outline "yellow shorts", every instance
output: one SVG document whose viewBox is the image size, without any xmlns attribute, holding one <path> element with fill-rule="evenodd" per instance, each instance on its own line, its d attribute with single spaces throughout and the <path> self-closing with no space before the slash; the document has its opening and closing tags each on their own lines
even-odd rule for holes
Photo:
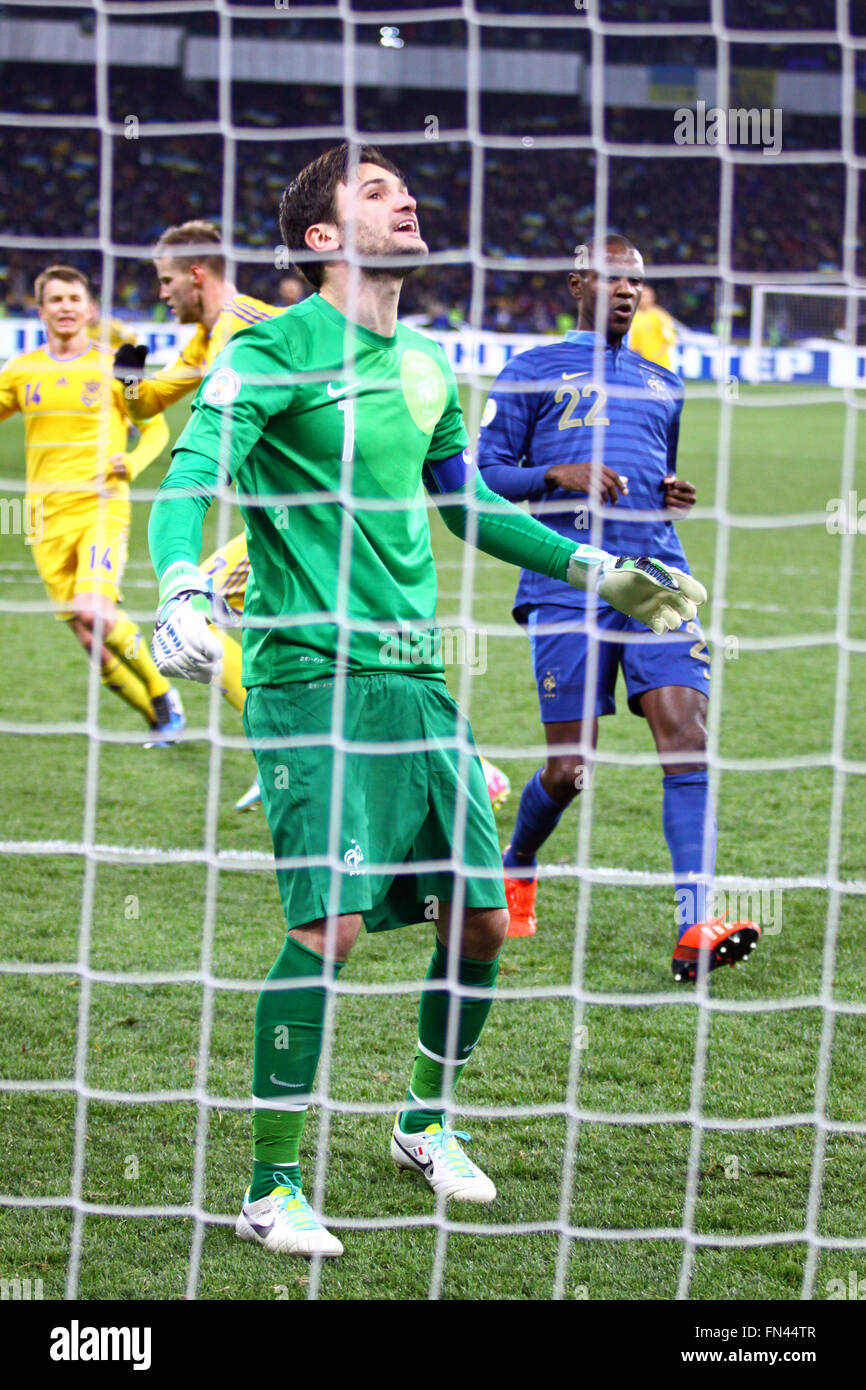
<svg viewBox="0 0 866 1390">
<path fill-rule="evenodd" d="M 245 532 L 230 540 L 202 563 L 201 568 L 207 575 L 212 576 L 214 591 L 222 596 L 226 603 L 238 613 L 243 612 L 246 585 L 250 567 Z"/>
<path fill-rule="evenodd" d="M 60 535 L 44 539 L 33 547 L 36 566 L 51 599 L 58 607 L 58 618 L 66 620 L 74 610 L 73 599 L 78 594 L 100 594 L 116 604 L 119 600 L 119 588 L 126 559 L 130 514 L 129 503 L 125 501 L 85 510 L 75 522 L 71 518 L 68 528 Z"/>
</svg>

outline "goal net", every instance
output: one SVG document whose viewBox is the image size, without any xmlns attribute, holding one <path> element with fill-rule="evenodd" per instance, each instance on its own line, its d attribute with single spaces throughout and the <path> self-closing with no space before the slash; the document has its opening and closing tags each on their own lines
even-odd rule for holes
<svg viewBox="0 0 866 1390">
<path fill-rule="evenodd" d="M 712 907 L 763 927 L 753 960 L 686 986 L 671 980 L 675 895 L 662 824 L 659 761 L 645 722 L 631 717 L 622 683 L 598 744 L 570 744 L 591 775 L 540 854 L 537 936 L 506 942 L 495 1004 L 479 1048 L 446 1111 L 500 1191 L 492 1207 L 463 1210 L 392 1179 L 389 1130 L 405 1096 L 432 933 L 427 925 L 361 939 L 339 981 L 328 981 L 324 1047 L 302 1149 L 305 1190 L 347 1252 L 339 1267 L 278 1260 L 232 1239 L 249 1168 L 253 1007 L 284 931 L 265 816 L 231 809 L 255 773 L 240 721 L 213 686 L 183 688 L 188 725 L 177 747 L 142 751 L 147 734 L 76 651 L 33 567 L 20 419 L 3 420 L 0 628 L 9 658 L 0 739 L 7 791 L 2 864 L 5 1166 L 0 1186 L 3 1298 L 843 1298 L 866 1274 L 862 1192 L 866 1136 L 862 1067 L 866 1006 L 858 941 L 863 916 L 866 645 L 858 524 L 863 486 L 861 179 L 865 32 L 846 0 L 770 8 L 744 0 L 676 0 L 659 7 L 614 0 L 470 0 L 441 6 L 188 0 L 6 3 L 0 16 L 6 192 L 0 223 L 4 358 L 39 346 L 31 281 L 46 264 L 67 261 L 94 276 L 102 319 L 126 324 L 163 364 L 188 340 L 162 304 L 150 254 L 164 228 L 197 217 L 218 223 L 238 290 L 273 304 L 297 295 L 277 234 L 276 209 L 285 183 L 312 158 L 343 139 L 372 142 L 404 170 L 432 254 L 406 283 L 400 315 L 440 341 L 455 369 L 473 446 L 492 380 L 515 353 L 576 328 L 567 282 L 577 244 L 615 229 L 642 249 L 659 302 L 684 327 L 671 362 L 686 378 L 678 473 L 697 484 L 697 504 L 678 534 L 710 594 L 702 629 L 713 662 L 707 757 L 720 834 Z M 526 633 L 511 620 L 516 572 L 450 537 L 431 510 L 447 678 L 483 754 L 510 777 L 512 795 L 496 817 L 504 849 L 524 785 L 546 756 Z M 136 483 L 124 609 L 149 640 L 157 592 L 144 532 L 167 455 Z M 240 531 L 237 497 L 226 488 L 208 514 L 205 554 Z M 334 716 L 335 780 L 321 795 L 339 807 L 345 749 Z M 459 798 L 453 846 L 457 871 L 468 806 Z M 589 672 L 598 671 L 603 645 L 590 617 Z M 173 438 L 189 417 L 189 396 L 168 415 Z M 399 755 L 397 731 L 382 728 L 380 749 Z M 317 499 L 286 494 L 267 501 L 290 509 Z M 330 849 L 334 890 L 350 866 Z M 808 363 L 773 353 L 807 344 Z M 451 977 L 450 1041 L 461 989 Z M 769 349 L 760 374 L 743 354 Z M 351 449 L 339 485 L 351 496 Z"/>
<path fill-rule="evenodd" d="M 843 285 L 762 286 L 753 287 L 749 346 L 753 349 L 806 346 L 826 347 L 830 346 L 862 344 L 865 324 L 863 292 L 850 291 Z M 852 297 L 854 302 L 853 338 L 848 306 Z"/>
</svg>

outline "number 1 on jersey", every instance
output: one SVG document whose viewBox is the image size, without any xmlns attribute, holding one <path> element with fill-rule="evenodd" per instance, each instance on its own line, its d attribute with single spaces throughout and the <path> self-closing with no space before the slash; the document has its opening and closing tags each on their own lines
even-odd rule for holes
<svg viewBox="0 0 866 1390">
<path fill-rule="evenodd" d="M 340 462 L 348 463 L 353 461 L 355 434 L 354 407 L 354 399 L 347 397 L 338 401 L 338 409 L 343 413 L 344 419 L 343 448 Z"/>
</svg>

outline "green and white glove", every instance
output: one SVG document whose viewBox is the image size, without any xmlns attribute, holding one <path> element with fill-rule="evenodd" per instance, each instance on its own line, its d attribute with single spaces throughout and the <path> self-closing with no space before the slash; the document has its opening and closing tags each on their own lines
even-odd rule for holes
<svg viewBox="0 0 866 1390">
<path fill-rule="evenodd" d="M 203 683 L 209 683 L 218 676 L 223 658 L 223 647 L 211 630 L 212 622 L 222 626 L 237 626 L 238 618 L 220 596 L 214 594 L 211 579 L 196 566 L 186 562 L 176 562 L 167 568 L 160 581 L 160 600 L 152 645 L 154 660 L 163 675 L 190 679 Z"/>
<path fill-rule="evenodd" d="M 595 590 L 603 600 L 618 610 L 638 620 L 658 634 L 678 629 L 682 624 L 695 618 L 698 606 L 707 601 L 706 589 L 696 579 L 680 570 L 651 557 L 618 557 L 605 554 L 595 569 Z M 591 562 L 590 547 L 583 546 L 576 551 L 569 562 L 567 579 L 574 587 L 587 589 L 587 561 Z"/>
</svg>

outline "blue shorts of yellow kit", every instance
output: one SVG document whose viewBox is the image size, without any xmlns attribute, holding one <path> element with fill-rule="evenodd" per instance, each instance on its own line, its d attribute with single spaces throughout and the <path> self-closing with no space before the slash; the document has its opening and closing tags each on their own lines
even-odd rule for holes
<svg viewBox="0 0 866 1390">
<path fill-rule="evenodd" d="M 274 843 L 279 888 L 288 929 L 336 914 L 360 913 L 369 932 L 437 919 L 442 906 L 458 897 L 458 876 L 462 881 L 462 901 L 466 908 L 500 908 L 506 906 L 499 842 L 483 770 L 471 734 L 443 680 L 396 673 L 346 676 L 342 726 L 345 751 L 337 751 L 332 733 L 337 680 L 250 687 L 242 718 L 256 757 L 263 805 Z M 457 746 L 460 724 L 472 751 L 461 754 Z"/>
<path fill-rule="evenodd" d="M 693 620 L 677 631 L 658 636 L 641 623 L 602 603 L 595 610 L 595 623 L 604 635 L 597 642 L 597 670 L 594 699 L 589 706 L 596 717 L 616 713 L 615 690 L 619 668 L 624 674 L 629 710 L 640 717 L 640 699 L 647 691 L 668 686 L 685 686 L 709 695 L 710 677 L 710 658 L 700 625 Z M 585 718 L 584 697 L 590 644 L 586 611 L 560 605 L 541 605 L 529 609 L 526 618 L 542 723 L 577 721 Z M 630 635 L 630 641 L 618 641 L 619 634 Z"/>
</svg>

